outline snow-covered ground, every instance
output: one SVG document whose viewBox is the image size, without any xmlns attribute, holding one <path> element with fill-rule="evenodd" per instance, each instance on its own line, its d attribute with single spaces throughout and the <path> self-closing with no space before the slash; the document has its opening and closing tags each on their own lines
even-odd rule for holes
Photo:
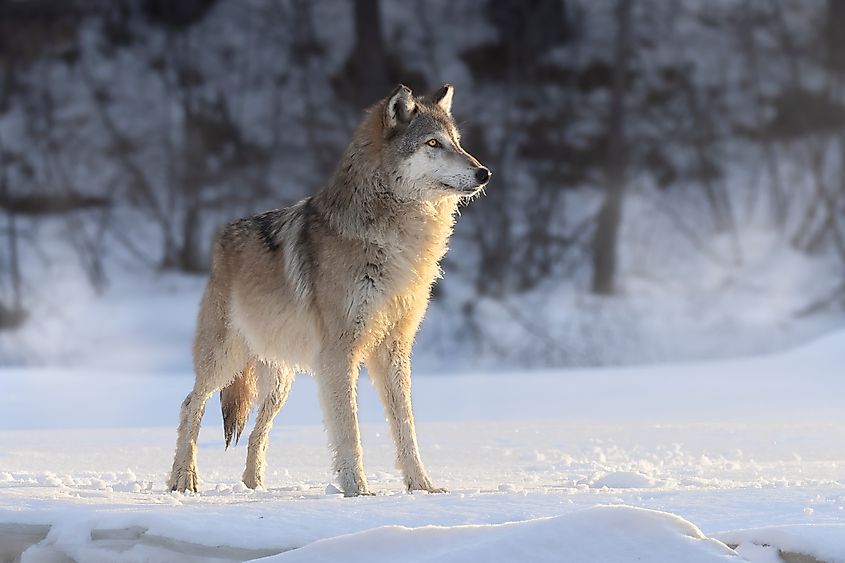
<svg viewBox="0 0 845 563">
<path fill-rule="evenodd" d="M 200 439 L 201 494 L 167 493 L 163 484 L 171 461 L 178 405 L 192 383 L 190 376 L 39 368 L 8 368 L 0 371 L 3 429 L 0 433 L 0 560 L 13 560 L 24 549 L 23 561 L 236 561 L 274 555 L 274 561 L 698 561 L 743 560 L 769 562 L 804 554 L 828 563 L 845 559 L 845 377 L 845 331 L 795 350 L 765 357 L 685 365 L 448 376 L 421 374 L 415 380 L 415 401 L 422 452 L 434 481 L 451 491 L 443 495 L 404 494 L 394 465 L 392 445 L 373 388 L 362 379 L 361 412 L 366 468 L 375 497 L 344 499 L 333 486 L 314 382 L 301 375 L 272 433 L 266 491 L 248 491 L 240 483 L 245 447 L 224 451 L 216 398 L 209 405 Z M 737 547 L 735 553 L 718 541 Z"/>
</svg>

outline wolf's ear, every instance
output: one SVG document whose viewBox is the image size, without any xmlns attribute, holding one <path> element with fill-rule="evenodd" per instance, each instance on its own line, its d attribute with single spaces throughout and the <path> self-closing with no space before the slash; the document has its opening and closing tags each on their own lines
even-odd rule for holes
<svg viewBox="0 0 845 563">
<path fill-rule="evenodd" d="M 454 89 L 453 85 L 446 83 L 439 90 L 432 95 L 432 101 L 436 104 L 448 114 L 451 114 L 451 111 Z"/>
<path fill-rule="evenodd" d="M 417 108 L 411 90 L 400 83 L 396 88 L 389 96 L 385 111 L 385 117 L 387 128 L 392 128 L 400 124 L 408 124 Z"/>
</svg>

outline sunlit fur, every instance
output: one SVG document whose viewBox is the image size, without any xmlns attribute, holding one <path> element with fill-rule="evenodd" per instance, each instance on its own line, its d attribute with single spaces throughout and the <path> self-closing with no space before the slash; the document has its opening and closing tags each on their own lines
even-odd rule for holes
<svg viewBox="0 0 845 563">
<path fill-rule="evenodd" d="M 259 405 L 256 425 L 249 438 L 244 483 L 251 488 L 262 487 L 268 434 L 274 418 L 284 403 L 296 371 L 309 371 L 316 377 L 339 485 L 346 495 L 367 494 L 357 416 L 356 388 L 360 364 L 365 364 L 383 402 L 397 450 L 397 462 L 408 490 L 436 491 L 420 459 L 410 398 L 410 352 L 415 335 L 426 310 L 432 284 L 437 279 L 460 199 L 472 197 L 483 187 L 474 178 L 481 164 L 462 149 L 451 113 L 452 89 L 448 84 L 428 99 L 416 98 L 403 86 L 367 111 L 329 182 L 318 193 L 286 209 L 274 210 L 232 223 L 223 229 L 214 244 L 210 278 L 200 309 L 194 347 L 195 385 L 182 404 L 175 457 L 169 484 L 176 491 L 197 491 L 197 439 L 205 401 L 220 388 L 227 440 L 238 438 L 253 400 Z M 425 143 L 435 137 L 444 146 L 434 149 Z"/>
</svg>

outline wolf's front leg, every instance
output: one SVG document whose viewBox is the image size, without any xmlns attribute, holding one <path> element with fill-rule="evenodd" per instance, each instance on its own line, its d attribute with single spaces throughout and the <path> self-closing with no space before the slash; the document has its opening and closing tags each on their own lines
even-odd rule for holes
<svg viewBox="0 0 845 563">
<path fill-rule="evenodd" d="M 363 457 L 357 415 L 357 389 L 358 369 L 357 365 L 351 365 L 346 357 L 324 358 L 316 375 L 318 382 L 320 398 L 333 457 L 333 468 L 337 475 L 339 485 L 347 497 L 370 494 L 363 468 Z"/>
<path fill-rule="evenodd" d="M 433 486 L 422 463 L 418 447 L 411 401 L 410 343 L 388 340 L 373 352 L 367 363 L 368 370 L 383 403 L 386 415 L 389 421 L 397 453 L 397 465 L 404 477 L 406 487 L 409 491 L 422 490 L 433 492 L 445 492 L 445 489 Z"/>
</svg>

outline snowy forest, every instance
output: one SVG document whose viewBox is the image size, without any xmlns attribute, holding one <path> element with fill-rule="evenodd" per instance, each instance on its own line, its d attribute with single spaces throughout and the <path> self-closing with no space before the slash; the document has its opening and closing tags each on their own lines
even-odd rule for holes
<svg viewBox="0 0 845 563">
<path fill-rule="evenodd" d="M 804 340 L 845 319 L 845 98 L 845 5 L 835 0 L 759 2 L 583 2 L 565 0 L 463 2 L 143 0 L 91 1 L 0 1 L 0 351 L 4 363 L 68 362 L 85 344 L 56 344 L 53 357 L 27 343 L 72 330 L 75 314 L 63 295 L 85 295 L 104 302 L 128 280 L 149 280 L 134 291 L 142 308 L 173 275 L 204 276 L 215 229 L 234 218 L 288 205 L 318 189 L 328 177 L 364 109 L 402 82 L 422 95 L 449 81 L 456 86 L 455 109 L 466 147 L 496 174 L 486 196 L 463 209 L 420 345 L 422 358 L 538 365 L 587 365 L 687 358 L 771 350 Z M 199 289 L 183 293 L 194 304 Z"/>
</svg>

